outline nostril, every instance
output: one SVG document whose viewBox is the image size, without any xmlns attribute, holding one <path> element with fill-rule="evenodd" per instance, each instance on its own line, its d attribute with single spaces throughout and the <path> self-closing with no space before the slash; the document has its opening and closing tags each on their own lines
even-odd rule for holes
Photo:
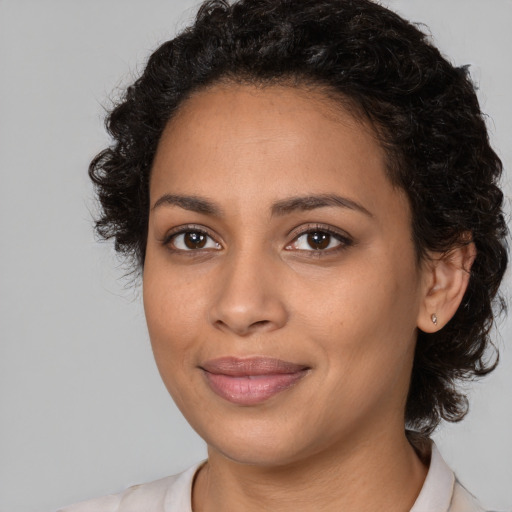
<svg viewBox="0 0 512 512">
<path fill-rule="evenodd" d="M 265 326 L 269 324 L 271 322 L 267 320 L 261 320 L 263 321 L 259 321 L 252 323 L 250 327 L 256 327 Z"/>
<path fill-rule="evenodd" d="M 209 323 L 217 329 L 233 332 L 243 336 L 258 332 L 268 331 L 280 328 L 286 324 L 288 316 L 286 308 L 280 299 L 264 292 L 255 293 L 254 290 L 247 292 L 247 286 L 243 286 L 237 281 L 240 288 L 223 291 L 222 296 L 218 297 L 209 311 L 208 316 Z"/>
<path fill-rule="evenodd" d="M 240 325 L 237 325 L 233 323 L 229 324 L 221 320 L 216 320 L 215 324 L 218 328 L 223 329 L 235 330 L 238 334 L 243 335 L 249 334 L 252 332 L 267 328 L 267 327 L 272 325 L 272 322 L 268 320 L 263 320 L 254 322 L 244 326 Z"/>
</svg>

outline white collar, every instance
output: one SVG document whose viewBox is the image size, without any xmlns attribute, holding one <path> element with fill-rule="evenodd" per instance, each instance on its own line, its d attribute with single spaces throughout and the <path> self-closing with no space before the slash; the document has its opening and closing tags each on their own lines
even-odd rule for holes
<svg viewBox="0 0 512 512">
<path fill-rule="evenodd" d="M 434 442 L 431 442 L 431 457 L 430 464 L 426 479 L 420 493 L 413 506 L 410 512 L 448 512 L 449 510 L 453 494 L 455 482 L 455 478 L 454 474 L 443 459 Z"/>
</svg>

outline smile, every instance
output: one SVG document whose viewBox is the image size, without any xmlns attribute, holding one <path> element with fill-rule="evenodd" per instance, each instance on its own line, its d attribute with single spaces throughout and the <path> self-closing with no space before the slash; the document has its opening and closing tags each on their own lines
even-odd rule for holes
<svg viewBox="0 0 512 512">
<path fill-rule="evenodd" d="M 301 365 L 276 359 L 259 357 L 246 359 L 240 359 L 228 357 L 209 361 L 200 366 L 212 391 L 225 400 L 238 405 L 254 405 L 264 402 L 279 393 L 293 386 L 308 373 L 309 368 Z"/>
</svg>

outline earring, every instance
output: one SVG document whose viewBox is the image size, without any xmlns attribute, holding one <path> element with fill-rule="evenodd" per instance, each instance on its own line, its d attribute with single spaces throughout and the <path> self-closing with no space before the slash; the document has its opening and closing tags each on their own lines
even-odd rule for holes
<svg viewBox="0 0 512 512">
<path fill-rule="evenodd" d="M 437 326 L 437 322 L 438 320 L 436 315 L 435 313 L 431 315 L 431 319 L 433 323 L 433 324 Z"/>
</svg>

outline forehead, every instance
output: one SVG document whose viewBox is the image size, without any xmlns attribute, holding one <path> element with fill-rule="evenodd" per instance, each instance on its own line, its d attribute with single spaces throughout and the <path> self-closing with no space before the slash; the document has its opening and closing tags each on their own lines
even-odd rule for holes
<svg viewBox="0 0 512 512">
<path fill-rule="evenodd" d="M 393 188 L 386 174 L 386 156 L 369 125 L 319 90 L 274 85 L 262 87 L 236 84 L 221 84 L 195 93 L 183 103 L 179 111 L 168 124 L 161 138 L 153 166 L 150 189 L 153 204 L 157 193 L 170 192 L 216 196 L 237 201 L 249 194 L 275 201 L 283 196 L 336 192 L 353 197 L 371 207 L 380 196 L 392 194 Z"/>
<path fill-rule="evenodd" d="M 313 110 L 329 121 L 334 122 L 346 121 L 350 110 L 355 114 L 350 116 L 353 121 L 362 116 L 355 113 L 359 111 L 355 103 L 347 97 L 327 86 L 304 83 L 295 84 L 284 82 L 254 84 L 246 82 L 234 82 L 227 79 L 194 92 L 182 102 L 174 119 L 179 119 L 181 115 L 185 114 L 191 115 L 199 109 L 210 107 L 221 106 L 224 115 L 231 113 L 237 116 L 250 113 L 255 103 L 266 110 L 271 109 L 278 117 L 295 112 Z"/>
</svg>

